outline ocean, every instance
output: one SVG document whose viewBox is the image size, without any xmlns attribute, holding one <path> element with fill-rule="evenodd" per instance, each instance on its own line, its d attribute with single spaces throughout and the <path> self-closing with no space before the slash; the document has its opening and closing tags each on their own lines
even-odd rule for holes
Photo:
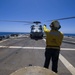
<svg viewBox="0 0 75 75">
<path fill-rule="evenodd" d="M 69 36 L 74 37 L 75 37 L 75 34 L 71 33 L 65 33 L 64 36 L 66 36 L 71 37 Z"/>
<path fill-rule="evenodd" d="M 29 32 L 0 32 L 0 36 L 13 34 L 29 34 Z M 65 33 L 64 36 L 68 36 L 75 37 L 75 34 L 69 33 Z"/>
<path fill-rule="evenodd" d="M 6 35 L 15 34 L 27 34 L 27 32 L 0 32 L 0 36 Z"/>
</svg>

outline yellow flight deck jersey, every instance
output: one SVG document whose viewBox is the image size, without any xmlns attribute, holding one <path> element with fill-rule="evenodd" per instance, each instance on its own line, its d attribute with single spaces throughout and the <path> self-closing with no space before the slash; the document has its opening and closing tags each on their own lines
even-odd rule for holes
<svg viewBox="0 0 75 75">
<path fill-rule="evenodd" d="M 60 45 L 61 45 L 63 38 L 63 34 L 59 31 L 53 30 L 49 30 L 45 27 L 47 26 L 43 26 L 44 31 L 46 35 L 46 47 L 58 49 L 60 49 Z"/>
</svg>

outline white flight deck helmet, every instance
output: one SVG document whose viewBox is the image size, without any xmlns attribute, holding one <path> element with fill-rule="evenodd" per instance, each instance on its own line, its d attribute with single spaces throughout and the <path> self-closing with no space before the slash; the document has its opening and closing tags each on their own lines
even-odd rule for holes
<svg viewBox="0 0 75 75">
<path fill-rule="evenodd" d="M 50 26 L 52 29 L 59 30 L 61 28 L 60 23 L 56 20 L 55 20 L 51 22 Z"/>
</svg>

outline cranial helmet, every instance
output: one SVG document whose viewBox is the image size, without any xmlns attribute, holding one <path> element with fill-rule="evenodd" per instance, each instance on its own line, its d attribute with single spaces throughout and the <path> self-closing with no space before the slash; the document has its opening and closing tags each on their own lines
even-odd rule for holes
<svg viewBox="0 0 75 75">
<path fill-rule="evenodd" d="M 60 23 L 56 20 L 55 20 L 51 22 L 50 27 L 56 29 L 60 29 L 61 28 Z"/>
</svg>

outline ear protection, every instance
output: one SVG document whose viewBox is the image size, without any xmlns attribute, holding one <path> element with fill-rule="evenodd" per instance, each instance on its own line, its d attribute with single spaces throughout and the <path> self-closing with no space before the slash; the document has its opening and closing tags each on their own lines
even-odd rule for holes
<svg viewBox="0 0 75 75">
<path fill-rule="evenodd" d="M 50 25 L 50 27 L 56 29 L 60 29 L 61 27 L 60 23 L 57 21 L 53 21 Z"/>
</svg>

